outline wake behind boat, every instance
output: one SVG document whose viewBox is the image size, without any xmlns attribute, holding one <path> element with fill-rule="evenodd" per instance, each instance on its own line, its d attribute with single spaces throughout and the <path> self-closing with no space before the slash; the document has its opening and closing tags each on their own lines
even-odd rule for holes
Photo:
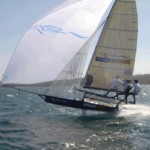
<svg viewBox="0 0 150 150">
<path fill-rule="evenodd" d="M 110 90 L 110 84 L 113 78 L 117 75 L 122 79 L 132 79 L 133 73 L 137 41 L 137 12 L 135 0 L 122 1 L 118 0 L 83 0 L 79 1 L 69 1 L 65 5 L 63 4 L 57 9 L 54 10 L 34 24 L 32 26 L 26 33 L 19 44 L 14 53 L 6 70 L 1 83 L 6 86 L 22 85 L 24 86 L 36 84 L 49 83 L 49 86 L 43 94 L 35 93 L 45 100 L 45 102 L 69 107 L 92 110 L 109 111 L 118 109 L 118 107 L 124 100 L 111 97 L 106 95 L 106 92 Z M 111 93 L 115 94 L 117 92 L 112 90 Z M 70 97 L 70 92 L 72 96 Z"/>
</svg>

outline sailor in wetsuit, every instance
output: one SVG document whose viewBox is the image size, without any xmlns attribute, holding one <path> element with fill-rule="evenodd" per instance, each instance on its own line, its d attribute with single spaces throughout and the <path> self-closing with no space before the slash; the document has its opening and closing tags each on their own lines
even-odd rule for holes
<svg viewBox="0 0 150 150">
<path fill-rule="evenodd" d="M 128 92 L 125 96 L 126 104 L 127 102 L 127 97 L 130 95 L 132 95 L 134 99 L 134 103 L 133 101 L 134 105 L 136 103 L 135 96 L 138 95 L 138 94 L 141 90 L 140 83 L 139 85 L 138 80 L 134 80 L 134 84 L 132 86 L 131 91 L 130 89 L 129 94 Z"/>
</svg>

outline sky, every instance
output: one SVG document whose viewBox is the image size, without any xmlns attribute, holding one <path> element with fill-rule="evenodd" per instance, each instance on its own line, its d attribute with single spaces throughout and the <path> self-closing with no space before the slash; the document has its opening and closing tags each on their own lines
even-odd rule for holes
<svg viewBox="0 0 150 150">
<path fill-rule="evenodd" d="M 31 25 L 37 21 L 51 10 L 52 8 L 65 1 L 66 0 L 0 0 L 0 81 L 2 77 L 12 55 L 19 42 L 25 33 Z M 134 74 L 150 74 L 150 41 L 150 37 L 149 39 L 150 33 L 150 22 L 149 18 L 150 12 L 150 0 L 136 0 L 138 13 L 138 37 L 137 50 L 136 59 L 135 63 Z"/>
</svg>

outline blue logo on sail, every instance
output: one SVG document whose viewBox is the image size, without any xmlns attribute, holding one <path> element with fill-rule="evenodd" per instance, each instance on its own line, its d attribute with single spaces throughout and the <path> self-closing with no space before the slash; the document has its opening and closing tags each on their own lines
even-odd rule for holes
<svg viewBox="0 0 150 150">
<path fill-rule="evenodd" d="M 108 63 L 116 63 L 125 64 L 129 64 L 132 62 L 128 59 L 118 59 L 114 58 L 100 57 L 96 57 L 96 59 L 95 60 L 99 62 Z"/>
<path fill-rule="evenodd" d="M 41 26 L 43 25 L 36 25 L 31 28 L 36 30 L 41 34 L 45 34 L 47 32 L 59 33 L 67 35 L 68 34 L 70 34 L 76 37 L 84 39 L 84 38 L 88 38 L 87 37 L 80 35 L 74 32 L 67 32 L 65 31 L 61 28 L 55 26 L 49 25 Z"/>
</svg>

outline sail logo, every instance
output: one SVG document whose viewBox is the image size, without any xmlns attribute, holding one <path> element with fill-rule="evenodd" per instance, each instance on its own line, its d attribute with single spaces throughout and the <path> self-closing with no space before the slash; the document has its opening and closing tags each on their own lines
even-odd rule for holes
<svg viewBox="0 0 150 150">
<path fill-rule="evenodd" d="M 128 76 L 132 75 L 132 71 L 130 70 L 124 70 L 124 74 L 126 75 L 130 75 Z"/>
<path fill-rule="evenodd" d="M 82 39 L 89 38 L 87 37 L 86 37 L 74 32 L 67 32 L 62 29 L 62 28 L 51 25 L 43 25 L 45 26 L 40 25 L 36 25 L 34 26 L 30 29 L 35 29 L 36 30 L 41 34 L 45 34 L 46 32 L 59 33 L 67 35 L 69 34 Z"/>
<path fill-rule="evenodd" d="M 130 60 L 117 59 L 111 58 L 100 57 L 96 57 L 96 59 L 95 60 L 99 62 L 112 63 L 117 63 L 126 64 L 130 64 Z"/>
</svg>

